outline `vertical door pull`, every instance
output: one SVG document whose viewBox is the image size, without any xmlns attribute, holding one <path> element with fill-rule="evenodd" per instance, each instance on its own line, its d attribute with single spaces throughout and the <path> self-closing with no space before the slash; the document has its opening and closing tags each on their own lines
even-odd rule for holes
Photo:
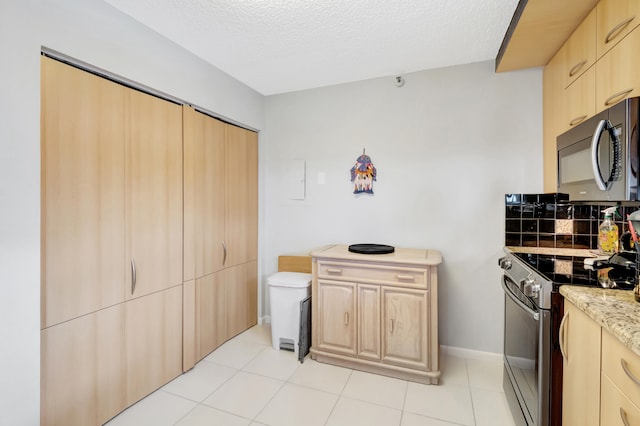
<svg viewBox="0 0 640 426">
<path fill-rule="evenodd" d="M 566 320 L 567 322 L 569 316 L 569 312 L 566 312 L 562 319 L 559 329 L 559 341 L 560 349 L 562 356 L 564 359 L 568 359 L 567 355 L 565 338 L 566 334 Z"/>
<path fill-rule="evenodd" d="M 223 266 L 225 265 L 227 256 L 227 249 L 225 241 L 222 241 L 223 251 Z"/>
<path fill-rule="evenodd" d="M 136 268 L 135 263 L 135 259 L 132 258 L 131 263 L 132 280 L 130 281 L 132 282 L 131 289 L 131 294 L 133 295 L 135 291 L 137 279 Z"/>
<path fill-rule="evenodd" d="M 390 334 L 393 334 L 394 328 L 394 323 L 392 318 L 391 320 L 390 318 L 389 323 Z"/>
<path fill-rule="evenodd" d="M 344 325 L 347 326 L 349 325 L 349 314 L 350 313 L 346 312 L 344 314 Z"/>
</svg>

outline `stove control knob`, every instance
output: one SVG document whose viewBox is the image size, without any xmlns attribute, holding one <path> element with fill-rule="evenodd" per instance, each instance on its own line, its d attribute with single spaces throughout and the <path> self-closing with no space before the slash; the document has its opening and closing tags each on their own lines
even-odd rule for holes
<svg viewBox="0 0 640 426">
<path fill-rule="evenodd" d="M 504 257 L 499 260 L 499 265 L 503 270 L 507 270 L 511 269 L 512 265 L 512 260 L 506 257 Z"/>
<path fill-rule="evenodd" d="M 523 293 L 528 297 L 537 297 L 541 288 L 540 284 L 536 283 L 534 278 L 529 277 L 525 279 L 524 278 L 522 285 Z"/>
</svg>

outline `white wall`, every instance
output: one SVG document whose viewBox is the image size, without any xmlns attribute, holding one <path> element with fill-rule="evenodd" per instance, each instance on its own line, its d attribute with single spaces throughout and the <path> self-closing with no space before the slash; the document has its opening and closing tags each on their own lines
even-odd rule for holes
<svg viewBox="0 0 640 426">
<path fill-rule="evenodd" d="M 497 263 L 504 244 L 504 194 L 511 192 L 542 192 L 542 74 L 540 69 L 495 75 L 492 61 L 408 74 L 403 88 L 396 88 L 391 77 L 267 97 L 265 113 L 265 128 L 262 134 L 265 176 L 264 271 L 267 275 L 277 270 L 277 255 L 304 252 L 324 244 L 381 243 L 402 247 L 439 249 L 445 259 L 439 270 L 440 342 L 445 345 L 498 353 L 502 351 L 503 295 L 499 284 L 500 272 Z M 353 195 L 349 171 L 364 147 L 372 159 L 378 174 L 373 196 Z M 303 201 L 287 200 L 285 171 L 291 159 L 305 159 L 307 167 L 307 198 Z M 318 183 L 318 173 L 326 173 L 325 185 Z"/>
<path fill-rule="evenodd" d="M 44 46 L 210 110 L 239 123 L 258 129 L 263 126 L 263 97 L 259 94 L 183 50 L 99 0 L 5 0 L 0 3 L 0 55 L 2 62 L 0 69 L 0 210 L 0 360 L 3 370 L 0 386 L 0 425 L 39 425 L 40 309 L 40 116 L 40 50 Z"/>
</svg>

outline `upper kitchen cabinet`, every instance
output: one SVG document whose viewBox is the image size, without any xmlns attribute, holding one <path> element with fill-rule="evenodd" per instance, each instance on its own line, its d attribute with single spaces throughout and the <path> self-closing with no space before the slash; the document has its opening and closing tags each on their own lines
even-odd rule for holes
<svg viewBox="0 0 640 426">
<path fill-rule="evenodd" d="M 640 95 L 640 76 L 637 71 L 640 64 L 640 57 L 637 53 L 640 48 L 640 30 L 635 30 L 629 34 L 601 58 L 596 62 L 596 106 L 598 112 L 603 110 L 626 98 L 632 97 Z"/>
<path fill-rule="evenodd" d="M 125 87 L 48 58 L 42 57 L 41 158 L 42 298 L 41 324 L 43 328 L 122 302 L 125 297 L 124 277 L 125 273 L 125 115 L 122 107 L 125 102 Z"/>
<path fill-rule="evenodd" d="M 640 0 L 601 0 L 597 6 L 597 55 L 598 59 L 619 42 L 637 26 L 640 24 Z"/>
<path fill-rule="evenodd" d="M 553 0 L 520 0 L 508 28 L 496 58 L 495 65 L 496 72 L 503 72 L 535 67 L 545 66 L 589 13 L 596 6 L 597 0 L 565 0 L 561 1 Z"/>
<path fill-rule="evenodd" d="M 543 144 L 544 192 L 556 192 L 557 184 L 557 162 L 556 137 L 560 132 L 564 98 L 564 93 L 562 73 L 562 64 L 559 56 L 555 56 L 543 70 Z"/>
<path fill-rule="evenodd" d="M 563 86 L 565 88 L 571 84 L 594 64 L 596 59 L 596 8 L 594 8 L 577 28 L 565 43 L 559 52 L 562 63 Z"/>
</svg>

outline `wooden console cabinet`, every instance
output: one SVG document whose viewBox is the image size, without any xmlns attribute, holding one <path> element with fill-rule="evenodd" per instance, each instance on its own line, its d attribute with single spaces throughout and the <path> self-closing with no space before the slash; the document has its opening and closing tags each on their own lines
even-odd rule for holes
<svg viewBox="0 0 640 426">
<path fill-rule="evenodd" d="M 394 253 L 377 255 L 358 254 L 349 252 L 347 246 L 333 245 L 313 252 L 312 316 L 312 340 L 311 357 L 318 361 L 418 382 L 437 384 L 440 376 L 439 361 L 437 294 L 437 267 L 442 261 L 441 254 L 434 250 L 396 248 Z"/>
</svg>

